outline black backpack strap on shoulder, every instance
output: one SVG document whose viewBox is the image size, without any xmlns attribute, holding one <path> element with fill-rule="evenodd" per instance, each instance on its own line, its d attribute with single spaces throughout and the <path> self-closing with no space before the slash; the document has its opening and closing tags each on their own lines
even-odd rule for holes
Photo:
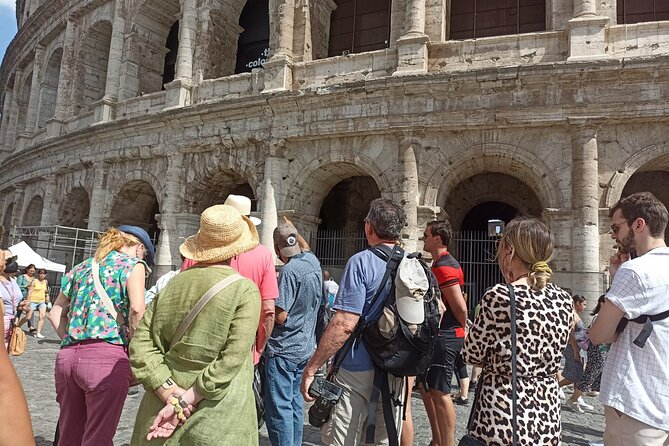
<svg viewBox="0 0 669 446">
<path fill-rule="evenodd" d="M 643 328 L 639 334 L 634 340 L 633 343 L 639 347 L 644 348 L 647 341 L 653 331 L 653 326 L 652 322 L 658 321 L 669 318 L 669 310 L 655 315 L 641 315 L 631 320 L 626 318 L 622 318 L 616 330 L 619 334 L 624 330 L 629 322 L 643 324 Z"/>
<path fill-rule="evenodd" d="M 385 260 L 387 263 L 385 272 L 380 284 L 370 302 L 370 309 L 374 306 L 385 288 L 388 281 L 400 262 L 403 254 L 402 249 L 397 245 L 391 249 L 384 245 L 378 245 L 368 249 L 383 259 L 377 252 L 377 250 L 383 252 L 385 247 L 390 253 Z M 335 356 L 334 362 L 328 376 L 332 378 L 336 375 L 343 361 L 355 342 L 360 336 L 365 326 L 366 320 L 361 316 L 352 333 L 342 347 Z"/>
</svg>

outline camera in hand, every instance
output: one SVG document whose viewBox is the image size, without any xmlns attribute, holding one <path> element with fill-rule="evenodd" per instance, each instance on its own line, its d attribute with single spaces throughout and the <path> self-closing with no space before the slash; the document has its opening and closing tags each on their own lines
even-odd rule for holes
<svg viewBox="0 0 669 446">
<path fill-rule="evenodd" d="M 316 376 L 308 391 L 309 395 L 317 399 L 308 411 L 309 424 L 315 427 L 320 427 L 329 420 L 332 410 L 342 396 L 342 387 L 320 376 Z"/>
</svg>

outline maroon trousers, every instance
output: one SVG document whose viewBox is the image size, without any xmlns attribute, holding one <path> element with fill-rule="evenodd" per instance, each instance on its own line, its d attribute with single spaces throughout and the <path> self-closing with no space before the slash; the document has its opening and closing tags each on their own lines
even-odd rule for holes
<svg viewBox="0 0 669 446">
<path fill-rule="evenodd" d="M 125 346 L 109 344 L 103 341 L 90 340 L 62 348 L 57 355 L 55 367 L 55 380 L 57 400 L 60 405 L 59 431 L 60 430 L 59 446 L 111 446 L 122 411 L 131 379 L 131 371 Z"/>
</svg>

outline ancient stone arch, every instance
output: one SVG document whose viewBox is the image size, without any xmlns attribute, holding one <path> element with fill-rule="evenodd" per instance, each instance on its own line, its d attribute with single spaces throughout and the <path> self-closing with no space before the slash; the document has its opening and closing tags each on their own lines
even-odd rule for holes
<svg viewBox="0 0 669 446">
<path fill-rule="evenodd" d="M 93 103 L 104 98 L 112 31 L 112 24 L 106 20 L 99 20 L 91 25 L 82 35 L 76 59 L 75 80 L 75 85 L 73 93 L 73 105 L 75 114 L 87 111 Z"/>
<path fill-rule="evenodd" d="M 63 47 L 58 47 L 50 55 L 44 68 L 43 75 L 43 79 L 40 90 L 38 125 L 39 129 L 46 125 L 46 121 L 54 117 L 57 97 L 61 63 L 62 63 L 63 51 Z"/>
<path fill-rule="evenodd" d="M 540 201 L 542 208 L 562 208 L 566 201 L 561 192 L 560 186 L 561 182 L 548 166 L 534 155 L 519 147 L 508 144 L 495 143 L 478 145 L 441 160 L 434 160 L 434 170 L 427 181 L 424 201 L 425 205 L 439 205 L 446 202 L 448 196 L 457 185 L 479 173 L 501 173 L 519 179 L 535 192 Z"/>
<path fill-rule="evenodd" d="M 39 226 L 41 222 L 44 205 L 43 199 L 41 195 L 35 195 L 29 202 L 24 213 L 22 221 L 22 226 Z"/>
<path fill-rule="evenodd" d="M 33 73 L 32 70 L 26 75 L 24 75 L 20 89 L 19 96 L 17 100 L 18 108 L 18 113 L 16 131 L 17 135 L 24 132 L 27 124 L 26 120 L 27 118 L 28 106 L 31 94 Z"/>
<path fill-rule="evenodd" d="M 155 219 L 155 215 L 160 213 L 159 203 L 157 195 L 153 186 L 148 182 L 143 179 L 133 179 L 120 186 L 118 193 L 111 195 L 113 198 L 113 204 L 107 221 L 110 226 L 117 226 L 123 224 L 135 225 L 145 228 L 151 235 L 155 235 L 157 231 L 157 223 Z"/>
<path fill-rule="evenodd" d="M 542 204 L 534 190 L 521 179 L 504 173 L 479 173 L 457 184 L 450 192 L 445 202 L 439 204 L 447 212 L 454 227 L 459 229 L 467 213 L 477 205 L 489 202 L 502 202 L 515 208 L 520 212 L 540 217 L 543 209 Z"/>
<path fill-rule="evenodd" d="M 213 0 L 209 2 L 210 8 L 199 25 L 208 31 L 201 33 L 201 40 L 195 60 L 194 72 L 196 76 L 202 79 L 214 79 L 230 75 L 235 72 L 235 63 L 237 56 L 237 49 L 238 39 L 243 30 L 239 25 L 240 16 L 246 2 L 242 0 L 231 2 L 220 0 Z"/>
<path fill-rule="evenodd" d="M 315 218 L 319 216 L 323 201 L 333 187 L 345 179 L 353 177 L 372 177 L 381 193 L 387 192 L 391 189 L 382 173 L 371 160 L 363 156 L 356 156 L 354 160 L 338 159 L 323 160 L 315 159 L 301 168 L 292 181 L 292 185 L 287 188 L 286 201 L 286 209 L 294 209 L 298 214 Z"/>
<path fill-rule="evenodd" d="M 168 52 L 166 44 L 170 30 L 179 19 L 180 11 L 180 5 L 178 0 L 144 0 L 130 16 L 131 28 L 124 53 L 125 61 L 121 76 L 124 78 L 125 98 L 161 91 L 163 87 L 163 74 L 165 66 L 165 57 Z"/>
<path fill-rule="evenodd" d="M 60 225 L 76 228 L 88 228 L 88 219 L 90 211 L 90 201 L 88 191 L 82 186 L 77 186 L 68 191 L 65 195 L 58 212 L 58 221 Z"/>
<path fill-rule="evenodd" d="M 668 162 L 669 146 L 669 141 L 664 141 L 659 143 L 647 146 L 634 153 L 623 162 L 619 169 L 614 172 L 608 183 L 608 187 L 602 196 L 601 206 L 609 208 L 623 196 L 623 191 L 630 178 L 638 171 L 656 170 L 657 171 L 669 170 Z"/>
</svg>

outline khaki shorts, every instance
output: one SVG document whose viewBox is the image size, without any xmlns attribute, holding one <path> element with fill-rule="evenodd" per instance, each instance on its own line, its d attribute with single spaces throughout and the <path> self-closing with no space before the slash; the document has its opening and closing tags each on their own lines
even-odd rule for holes
<svg viewBox="0 0 669 446">
<path fill-rule="evenodd" d="M 343 393 L 341 399 L 333 409 L 330 420 L 321 427 L 321 437 L 324 444 L 328 446 L 357 446 L 364 443 L 367 421 L 367 416 L 374 377 L 374 371 L 352 372 L 341 368 L 335 379 L 336 383 L 343 387 Z M 388 445 L 389 443 L 383 415 L 382 402 L 380 397 L 377 406 L 375 437 L 375 445 Z M 389 385 L 391 393 L 398 395 L 403 401 L 404 397 L 403 378 L 389 377 Z M 401 426 L 402 406 L 397 406 L 394 415 L 399 436 Z"/>
<path fill-rule="evenodd" d="M 604 436 L 604 442 L 605 446 L 669 446 L 669 432 L 653 427 L 605 405 L 604 408 L 605 412 L 606 426 Z"/>
</svg>

